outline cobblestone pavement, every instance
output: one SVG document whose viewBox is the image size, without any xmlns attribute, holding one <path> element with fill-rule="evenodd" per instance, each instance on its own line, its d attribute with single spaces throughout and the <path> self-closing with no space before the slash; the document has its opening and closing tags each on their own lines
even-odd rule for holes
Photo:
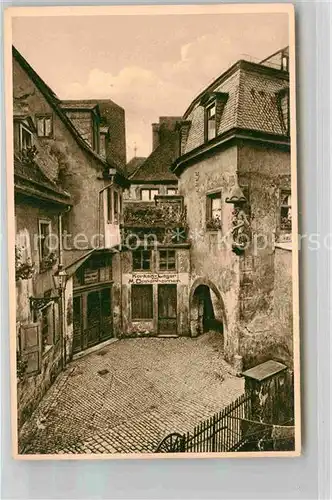
<svg viewBox="0 0 332 500">
<path fill-rule="evenodd" d="M 222 342 L 218 334 L 211 332 L 197 338 L 158 338 L 121 340 L 71 363 L 51 387 L 30 419 L 21 429 L 19 441 L 22 453 L 104 453 L 151 452 L 168 433 L 190 431 L 198 423 L 226 406 L 243 393 L 243 380 L 235 376 L 231 367 L 222 359 Z"/>
</svg>

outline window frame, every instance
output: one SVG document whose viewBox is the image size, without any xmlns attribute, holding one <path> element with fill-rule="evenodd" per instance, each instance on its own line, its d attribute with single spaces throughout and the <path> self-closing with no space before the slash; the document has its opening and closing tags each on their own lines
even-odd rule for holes
<svg viewBox="0 0 332 500">
<path fill-rule="evenodd" d="M 54 301 L 51 301 L 44 307 L 40 309 L 41 316 L 40 319 L 40 324 L 42 347 L 41 345 L 42 351 L 42 355 L 45 355 L 49 351 L 52 346 L 56 345 L 60 339 L 60 335 L 55 342 L 55 327 L 56 329 L 55 314 Z M 44 325 L 45 317 L 47 320 L 47 328 L 48 326 L 47 335 L 47 343 L 44 342 Z M 49 318 L 51 315 L 51 322 L 49 322 Z M 51 340 L 51 342 L 48 341 Z"/>
<path fill-rule="evenodd" d="M 164 272 L 175 272 L 177 271 L 177 267 L 176 250 L 167 248 L 165 249 L 160 249 L 158 252 L 158 267 L 159 271 Z M 165 259 L 160 255 L 163 251 L 166 255 Z M 165 263 L 167 267 L 163 268 L 161 267 L 161 263 Z M 174 266 L 175 267 L 170 267 L 170 263 L 172 263 L 172 265 L 174 260 Z M 174 258 L 169 255 L 170 253 L 174 253 Z"/>
<path fill-rule="evenodd" d="M 151 271 L 152 267 L 152 251 L 150 250 L 141 249 L 137 249 L 132 251 L 132 268 L 133 272 L 140 272 L 140 271 L 144 272 Z M 139 268 L 134 266 L 135 258 L 135 254 L 139 254 L 140 266 Z M 143 268 L 145 260 L 149 262 L 149 268 Z M 144 257 L 144 253 L 149 255 L 148 259 Z"/>
<path fill-rule="evenodd" d="M 35 115 L 36 123 L 37 137 L 42 138 L 53 138 L 53 114 L 51 113 L 47 113 L 45 114 L 39 114 Z M 41 119 L 43 122 L 43 134 L 39 134 L 38 123 Z M 48 134 L 44 133 L 46 132 L 46 120 L 49 119 L 50 121 L 50 133 Z"/>
<path fill-rule="evenodd" d="M 215 99 L 214 101 L 205 107 L 205 116 L 204 125 L 205 129 L 204 134 L 205 138 L 205 142 L 209 142 L 213 140 L 217 137 L 217 102 Z M 209 129 L 210 131 L 209 124 L 210 120 L 211 122 L 211 117 L 209 117 L 209 113 L 211 109 L 213 109 L 214 107 L 214 114 L 212 115 L 214 123 L 214 133 L 213 137 L 209 137 Z"/>
<path fill-rule="evenodd" d="M 132 285 L 131 286 L 131 317 L 133 321 L 150 321 L 154 319 L 154 302 L 153 285 L 151 284 L 134 284 Z M 143 286 L 145 289 L 149 289 L 149 292 L 151 300 L 150 309 L 150 313 L 149 317 L 145 317 L 143 318 L 135 315 L 134 298 L 135 300 L 134 291 L 135 290 L 142 289 Z"/>
<path fill-rule="evenodd" d="M 22 123 L 20 123 L 19 126 L 19 149 L 21 153 L 29 147 L 32 147 L 34 144 L 34 135 L 30 129 Z M 32 145 L 23 147 L 23 131 L 30 135 L 31 140 L 31 144 Z"/>
<path fill-rule="evenodd" d="M 39 259 L 40 263 L 42 262 L 44 258 L 48 256 L 51 252 L 49 248 L 47 254 L 43 254 L 43 247 L 42 234 L 41 229 L 42 225 L 47 225 L 49 228 L 48 236 L 52 235 L 52 224 L 50 219 L 38 219 L 38 226 L 39 246 Z M 46 239 L 46 238 L 47 237 L 43 238 Z"/>
<path fill-rule="evenodd" d="M 210 225 L 213 226 L 217 219 L 212 217 L 212 207 L 213 199 L 220 199 L 220 207 L 219 211 L 220 215 L 219 223 L 219 227 L 216 227 L 217 231 L 218 230 L 222 228 L 222 193 L 221 189 L 218 189 L 218 190 L 211 192 L 206 193 L 206 223 L 207 229 L 208 229 L 212 230 L 213 228 L 208 226 Z"/>
<path fill-rule="evenodd" d="M 140 193 L 140 197 L 141 201 L 146 202 L 153 202 L 154 200 L 154 196 L 159 196 L 160 192 L 159 188 L 141 188 Z M 143 197 L 143 191 L 145 191 L 149 193 L 149 198 L 148 200 L 144 200 Z M 156 192 L 156 194 L 155 194 L 152 199 L 151 193 L 154 192 Z"/>
<path fill-rule="evenodd" d="M 292 196 L 291 189 L 289 188 L 284 188 L 286 189 L 281 188 L 279 194 L 279 227 L 281 231 L 287 232 L 291 232 L 292 230 L 292 218 L 288 219 L 289 221 L 290 219 L 290 227 L 286 227 L 286 224 L 282 223 L 282 209 L 285 208 L 290 209 L 292 212 Z M 290 197 L 291 205 L 287 204 L 287 205 L 282 203 L 282 200 L 284 196 L 286 196 Z"/>
</svg>

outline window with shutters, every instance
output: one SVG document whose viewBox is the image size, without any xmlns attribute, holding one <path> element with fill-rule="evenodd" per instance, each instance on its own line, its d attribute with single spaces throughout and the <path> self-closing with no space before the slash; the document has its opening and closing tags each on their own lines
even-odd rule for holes
<svg viewBox="0 0 332 500">
<path fill-rule="evenodd" d="M 37 115 L 36 118 L 37 133 L 38 137 L 52 137 L 53 133 L 53 121 L 51 113 L 46 115 Z"/>
<path fill-rule="evenodd" d="M 160 250 L 159 253 L 159 269 L 163 271 L 168 270 L 176 270 L 176 259 L 175 250 L 166 249 L 164 250 Z"/>
<path fill-rule="evenodd" d="M 153 285 L 132 285 L 131 290 L 132 320 L 149 320 L 153 318 Z"/>
</svg>

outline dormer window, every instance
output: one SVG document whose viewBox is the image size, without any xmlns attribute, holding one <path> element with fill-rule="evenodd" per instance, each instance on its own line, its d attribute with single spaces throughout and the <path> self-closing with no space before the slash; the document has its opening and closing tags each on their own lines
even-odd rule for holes
<svg viewBox="0 0 332 500">
<path fill-rule="evenodd" d="M 204 132 L 205 142 L 211 141 L 216 137 L 220 122 L 222 118 L 223 110 L 228 98 L 228 93 L 220 92 L 212 92 L 204 95 L 201 99 L 200 104 L 205 107 L 205 128 Z"/>
<path fill-rule="evenodd" d="M 279 107 L 280 112 L 280 116 L 282 123 L 283 128 L 286 134 L 288 135 L 290 131 L 290 127 L 289 96 L 289 89 L 287 88 L 282 90 L 281 90 L 278 95 Z"/>
<path fill-rule="evenodd" d="M 213 105 L 209 106 L 206 110 L 206 135 L 208 142 L 216 137 L 216 104 L 214 103 Z"/>
</svg>

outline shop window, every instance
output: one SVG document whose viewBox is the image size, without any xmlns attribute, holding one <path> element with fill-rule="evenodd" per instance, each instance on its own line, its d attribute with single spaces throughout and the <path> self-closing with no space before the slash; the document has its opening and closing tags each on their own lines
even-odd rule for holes
<svg viewBox="0 0 332 500">
<path fill-rule="evenodd" d="M 215 138 L 216 136 L 216 105 L 214 102 L 214 104 L 206 108 L 205 113 L 206 113 L 205 124 L 206 129 L 205 132 L 205 136 L 207 141 L 209 141 Z"/>
<path fill-rule="evenodd" d="M 212 193 L 207 195 L 206 200 L 206 221 L 208 229 L 221 229 L 221 192 Z"/>
<path fill-rule="evenodd" d="M 167 188 L 167 195 L 172 196 L 178 195 L 177 194 L 177 189 L 175 188 Z"/>
<path fill-rule="evenodd" d="M 290 231 L 292 227 L 292 211 L 291 196 L 291 192 L 288 190 L 282 190 L 280 196 L 280 229 Z"/>
<path fill-rule="evenodd" d="M 137 271 L 150 270 L 151 268 L 151 251 L 147 250 L 135 250 L 137 251 L 133 251 L 133 270 Z"/>
<path fill-rule="evenodd" d="M 159 195 L 159 189 L 142 189 L 141 192 L 141 200 L 144 201 L 154 201 L 154 197 Z"/>
<path fill-rule="evenodd" d="M 132 285 L 131 290 L 132 315 L 132 319 L 141 320 L 148 320 L 153 318 L 153 285 Z"/>
<path fill-rule="evenodd" d="M 51 227 L 51 222 L 46 220 L 40 220 L 39 223 L 39 247 L 40 259 L 41 261 L 47 257 L 50 253 L 50 248 L 49 246 L 51 242 L 50 243 Z"/>
<path fill-rule="evenodd" d="M 175 270 L 176 268 L 176 261 L 175 250 L 171 250 L 168 249 L 164 250 L 160 250 L 159 253 L 159 269 L 162 270 Z"/>
<path fill-rule="evenodd" d="M 43 116 L 41 115 L 36 117 L 37 133 L 38 137 L 51 137 L 53 133 L 53 128 L 52 115 L 45 115 Z"/>
</svg>

